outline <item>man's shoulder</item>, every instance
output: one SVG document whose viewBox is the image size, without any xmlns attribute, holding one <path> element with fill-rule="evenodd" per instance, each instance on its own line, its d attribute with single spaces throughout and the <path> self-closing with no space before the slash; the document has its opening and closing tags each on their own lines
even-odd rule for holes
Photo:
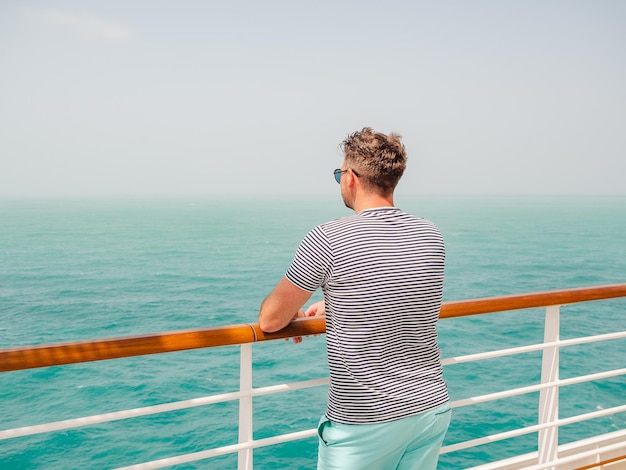
<svg viewBox="0 0 626 470">
<path fill-rule="evenodd" d="M 386 222 L 392 221 L 394 226 L 401 227 L 411 230 L 427 231 L 435 233 L 439 233 L 439 229 L 437 225 L 430 220 L 401 210 L 397 208 L 392 208 L 395 210 L 389 210 L 381 211 L 377 213 L 376 210 L 358 213 L 327 221 L 316 226 L 309 233 L 324 236 L 328 236 L 334 234 L 341 234 L 345 236 L 346 232 L 366 230 L 370 229 L 377 230 L 386 225 Z"/>
<path fill-rule="evenodd" d="M 353 225 L 358 224 L 359 220 L 358 213 L 350 215 L 335 219 L 319 224 L 316 228 L 322 230 L 322 231 L 340 229 L 349 226 Z"/>
</svg>

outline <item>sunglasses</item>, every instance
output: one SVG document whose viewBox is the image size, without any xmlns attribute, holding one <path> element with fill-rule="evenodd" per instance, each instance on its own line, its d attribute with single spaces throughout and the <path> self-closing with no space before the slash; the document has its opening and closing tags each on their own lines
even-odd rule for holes
<svg viewBox="0 0 626 470">
<path fill-rule="evenodd" d="M 340 170 L 342 169 L 335 169 L 333 173 L 335 178 L 335 181 L 339 184 L 341 179 L 341 175 L 346 172 L 350 170 L 351 170 L 354 175 L 358 177 L 360 177 L 360 176 L 357 172 L 352 169 Z"/>
</svg>

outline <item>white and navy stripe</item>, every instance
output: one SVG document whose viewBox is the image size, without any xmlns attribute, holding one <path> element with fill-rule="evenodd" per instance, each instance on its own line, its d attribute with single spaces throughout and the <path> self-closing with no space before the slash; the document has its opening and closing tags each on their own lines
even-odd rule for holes
<svg viewBox="0 0 626 470">
<path fill-rule="evenodd" d="M 443 376 L 436 336 L 436 327 L 442 300 L 445 254 L 443 239 L 437 227 L 432 223 L 392 207 L 365 210 L 355 215 L 320 225 L 309 232 L 300 245 L 285 276 L 298 287 L 312 292 L 322 286 L 326 307 L 327 339 L 330 380 L 327 415 L 333 421 L 348 424 L 373 423 L 390 421 L 431 409 L 449 400 Z"/>
</svg>

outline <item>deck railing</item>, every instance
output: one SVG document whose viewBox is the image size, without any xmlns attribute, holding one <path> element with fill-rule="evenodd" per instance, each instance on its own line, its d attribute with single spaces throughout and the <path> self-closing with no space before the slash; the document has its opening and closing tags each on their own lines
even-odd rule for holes
<svg viewBox="0 0 626 470">
<path fill-rule="evenodd" d="M 324 318 L 297 319 L 280 332 L 265 334 L 255 323 L 147 335 L 28 347 L 0 349 L 0 372 L 4 372 L 93 361 L 230 345 L 240 345 L 240 387 L 238 391 L 194 399 L 0 431 L 1 440 L 223 402 L 239 400 L 239 443 L 131 466 L 123 468 L 160 468 L 236 452 L 239 456 L 239 470 L 251 470 L 253 466 L 253 449 L 316 436 L 316 429 L 310 429 L 257 440 L 253 439 L 252 401 L 253 397 L 328 384 L 328 378 L 315 379 L 253 389 L 252 378 L 252 343 L 271 340 L 325 333 Z M 626 429 L 570 444 L 558 446 L 558 431 L 561 426 L 596 418 L 626 412 L 626 392 L 623 405 L 563 419 L 559 418 L 559 388 L 574 384 L 626 375 L 626 367 L 567 379 L 559 379 L 559 350 L 568 346 L 626 338 L 626 331 L 564 340 L 560 339 L 560 305 L 626 297 L 626 284 L 612 285 L 449 302 L 444 303 L 441 310 L 441 319 L 497 312 L 546 307 L 543 343 L 443 359 L 444 366 L 542 350 L 541 382 L 537 384 L 496 393 L 468 398 L 451 402 L 455 408 L 539 391 L 539 419 L 536 425 L 445 446 L 440 452 L 448 453 L 531 433 L 538 433 L 538 451 L 503 461 L 486 463 L 475 469 L 520 468 L 537 470 L 550 469 L 594 468 L 603 460 L 615 462 L 626 454 Z"/>
</svg>

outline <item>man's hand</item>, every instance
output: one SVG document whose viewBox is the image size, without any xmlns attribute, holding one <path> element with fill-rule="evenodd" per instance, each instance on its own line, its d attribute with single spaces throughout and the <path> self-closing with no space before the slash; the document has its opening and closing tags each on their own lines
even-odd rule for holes
<svg viewBox="0 0 626 470">
<path fill-rule="evenodd" d="M 304 316 L 325 316 L 325 306 L 324 299 L 320 301 L 315 303 L 309 306 L 304 314 Z"/>
<path fill-rule="evenodd" d="M 313 304 L 308 307 L 306 311 L 300 309 L 294 318 L 298 318 L 316 316 L 325 316 L 325 305 L 323 300 Z M 295 344 L 301 343 L 304 337 L 299 336 L 292 338 Z M 318 336 L 317 334 L 313 336 Z"/>
</svg>

